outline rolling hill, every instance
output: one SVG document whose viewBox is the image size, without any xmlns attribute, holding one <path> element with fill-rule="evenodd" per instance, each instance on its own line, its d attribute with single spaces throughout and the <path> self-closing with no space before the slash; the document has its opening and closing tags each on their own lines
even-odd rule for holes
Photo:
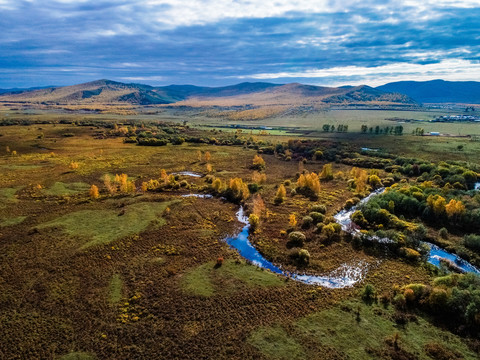
<svg viewBox="0 0 480 360">
<path fill-rule="evenodd" d="M 206 94 L 193 95 L 183 101 L 177 103 L 177 105 L 198 106 L 241 106 L 246 104 L 256 106 L 290 106 L 309 105 L 311 106 L 333 104 L 343 105 L 362 104 L 406 105 L 414 105 L 415 101 L 402 94 L 397 94 L 387 93 L 364 85 L 355 87 L 325 87 L 299 84 L 298 82 L 284 85 L 266 88 L 266 90 L 236 95 L 226 96 L 214 96 Z"/>
<path fill-rule="evenodd" d="M 440 80 L 432 80 L 423 82 L 409 81 L 405 81 L 389 83 L 375 88 L 385 92 L 395 92 L 404 94 L 412 98 L 421 103 L 452 103 L 475 104 L 480 104 L 480 82 L 468 81 L 463 82 L 457 81 L 456 82 Z"/>
<path fill-rule="evenodd" d="M 5 102 L 35 104 L 58 105 L 126 104 L 133 105 L 172 104 L 187 106 L 237 106 L 250 105 L 254 106 L 277 105 L 361 104 L 375 104 L 379 103 L 387 105 L 397 104 L 412 105 L 416 102 L 405 95 L 389 93 L 363 85 L 354 87 L 325 87 L 299 84 L 295 83 L 287 84 L 257 83 L 242 83 L 230 86 L 220 87 L 202 87 L 190 85 L 173 85 L 160 87 L 138 84 L 128 84 L 107 80 L 100 80 L 77 85 L 61 87 L 54 87 L 0 94 L 0 101 Z"/>
</svg>

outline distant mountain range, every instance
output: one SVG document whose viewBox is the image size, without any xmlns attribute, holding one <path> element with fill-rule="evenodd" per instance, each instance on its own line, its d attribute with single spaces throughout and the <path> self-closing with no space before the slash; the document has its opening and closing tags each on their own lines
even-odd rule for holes
<svg viewBox="0 0 480 360">
<path fill-rule="evenodd" d="M 420 103 L 452 103 L 475 104 L 480 104 L 480 82 L 469 81 L 461 82 L 455 82 L 439 80 L 421 82 L 411 81 L 392 82 L 376 88 L 382 91 L 389 92 L 396 92 L 404 94 L 414 99 Z"/>
<path fill-rule="evenodd" d="M 137 105 L 172 104 L 190 106 L 242 106 L 246 105 L 259 106 L 284 105 L 391 105 L 414 106 L 420 103 L 463 103 L 480 104 L 480 82 L 451 82 L 440 80 L 421 82 L 407 81 L 391 83 L 374 88 L 365 85 L 357 86 L 327 87 L 298 84 L 300 83 L 278 84 L 259 82 L 251 83 L 247 82 L 225 87 L 203 87 L 191 85 L 174 85 L 157 87 L 140 84 L 129 84 L 107 80 L 99 80 L 72 86 L 0 90 L 0 101 L 5 102 L 33 104 L 60 105 L 128 104 Z"/>
<path fill-rule="evenodd" d="M 174 104 L 190 106 L 241 106 L 246 104 L 255 106 L 270 105 L 359 104 L 373 103 L 392 104 L 415 104 L 415 101 L 404 95 L 389 93 L 368 86 L 344 87 L 335 88 L 306 85 L 295 83 L 285 85 L 259 82 L 253 83 L 247 82 L 225 87 L 201 87 L 190 85 L 175 85 L 156 87 L 139 84 L 128 84 L 107 80 L 100 80 L 72 86 L 22 90 L 0 94 L 0 101 L 6 102 L 61 105 L 121 104 L 151 105 L 156 104 Z"/>
</svg>

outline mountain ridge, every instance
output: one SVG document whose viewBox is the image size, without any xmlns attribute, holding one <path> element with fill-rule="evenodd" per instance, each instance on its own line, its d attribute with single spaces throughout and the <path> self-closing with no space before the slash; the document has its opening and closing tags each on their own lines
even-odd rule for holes
<svg viewBox="0 0 480 360">
<path fill-rule="evenodd" d="M 53 105 L 127 104 L 136 105 L 161 105 L 170 104 L 204 106 L 227 105 L 241 106 L 246 104 L 259 106 L 264 105 L 358 104 L 373 103 L 415 105 L 414 100 L 402 94 L 388 92 L 365 85 L 355 86 L 331 87 L 308 85 L 298 83 L 278 84 L 263 82 L 247 82 L 221 87 L 210 87 L 191 85 L 180 85 L 156 86 L 134 83 L 126 83 L 105 79 L 100 79 L 95 81 L 69 86 L 40 88 L 0 94 L 0 101 L 5 102 L 27 103 Z"/>
<path fill-rule="evenodd" d="M 387 92 L 397 92 L 402 93 L 414 99 L 420 103 L 453 103 L 476 104 L 480 104 L 480 82 L 472 81 L 449 81 L 438 79 L 427 81 L 402 81 L 389 83 L 375 88 Z"/>
</svg>

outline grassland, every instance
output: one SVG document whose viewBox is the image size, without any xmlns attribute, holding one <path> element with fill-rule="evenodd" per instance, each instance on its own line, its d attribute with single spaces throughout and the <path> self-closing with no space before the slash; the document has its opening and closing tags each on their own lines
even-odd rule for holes
<svg viewBox="0 0 480 360">
<path fill-rule="evenodd" d="M 362 302 L 346 302 L 330 309 L 313 313 L 300 319 L 294 323 L 284 326 L 276 325 L 269 327 L 260 327 L 251 334 L 248 341 L 270 359 L 308 359 L 327 352 L 336 353 L 339 358 L 358 359 L 387 358 L 400 358 L 431 359 L 436 357 L 430 350 L 435 347 L 446 348 L 445 352 L 454 357 L 462 357 L 466 359 L 476 359 L 478 355 L 456 337 L 448 332 L 438 328 L 427 320 L 417 317 L 412 318 L 405 323 L 397 324 L 394 309 L 375 304 L 369 305 Z M 394 337 L 398 335 L 397 348 L 392 345 Z"/>
<path fill-rule="evenodd" d="M 245 263 L 222 239 L 237 232 L 243 226 L 234 219 L 239 206 L 221 199 L 183 198 L 181 194 L 205 192 L 205 178 L 178 177 L 186 182 L 182 188 L 140 192 L 142 182 L 159 178 L 161 168 L 170 173 L 186 170 L 207 174 L 207 162 L 197 155 L 211 153 L 212 174 L 224 182 L 235 176 L 249 182 L 253 175 L 252 160 L 257 151 L 247 147 L 190 143 L 153 147 L 125 144 L 121 137 L 106 136 L 107 131 L 102 127 L 55 123 L 0 127 L 0 323 L 0 358 L 103 359 L 157 358 L 162 359 L 284 359 L 393 358 L 391 337 L 398 331 L 400 348 L 419 359 L 435 358 L 428 354 L 429 344 L 440 343 L 460 358 L 471 359 L 478 355 L 475 339 L 466 339 L 438 326 L 422 313 L 401 327 L 397 322 L 394 309 L 359 302 L 359 292 L 366 282 L 373 284 L 379 293 L 413 282 L 427 283 L 433 278 L 430 269 L 354 246 L 344 239 L 334 242 L 306 241 L 305 248 L 312 254 L 308 267 L 298 268 L 291 260 L 286 237 L 281 231 L 288 228 L 289 215 L 304 216 L 312 201 L 302 196 L 288 197 L 281 206 L 273 202 L 279 184 L 287 180 L 293 182 L 300 167 L 319 173 L 326 161 L 285 161 L 274 155 L 264 155 L 267 178 L 260 191 L 267 215 L 251 240 L 266 257 L 289 270 L 325 274 L 346 262 L 365 261 L 371 266 L 365 281 L 352 288 L 328 289 L 289 281 Z M 473 157 L 480 150 L 475 143 L 460 139 L 382 136 L 350 134 L 324 134 L 320 132 L 256 135 L 257 139 L 276 143 L 318 135 L 326 144 L 347 143 L 354 147 L 382 148 L 397 154 L 409 154 L 434 160 L 461 159 L 477 162 Z M 146 122 L 167 119 L 178 122 L 187 119 L 192 126 L 190 132 L 221 138 L 231 136 L 226 131 L 211 133 L 192 125 L 218 125 L 220 120 L 173 110 L 154 115 L 139 114 L 137 120 Z M 335 214 L 354 193 L 347 188 L 347 178 L 338 178 L 323 183 L 318 202 L 327 206 L 327 216 Z M 33 119 L 102 119 L 107 123 L 130 121 L 136 116 L 49 113 L 36 110 L 30 113 L 14 114 L 10 109 L 8 117 L 22 116 Z M 124 174 L 136 184 L 134 193 L 109 193 L 101 179 L 106 174 Z M 325 120 L 315 120 L 311 118 L 278 119 L 278 126 L 295 120 L 318 129 Z M 357 124 L 367 121 L 372 125 L 396 114 L 372 112 L 372 119 L 359 118 Z M 334 162 L 334 172 L 349 173 L 351 166 Z M 96 199 L 89 198 L 90 185 L 98 186 L 101 195 Z M 75 170 L 70 167 L 72 160 L 80 165 Z M 249 199 L 245 206 L 249 210 L 254 207 Z M 342 122 L 354 112 L 342 114 Z M 225 259 L 220 266 L 216 266 L 219 257 Z M 459 144 L 465 145 L 462 151 L 455 150 Z M 258 124 L 271 124 L 269 119 Z"/>
<path fill-rule="evenodd" d="M 52 228 L 59 228 L 67 234 L 73 237 L 79 237 L 82 241 L 81 249 L 86 249 L 92 246 L 106 244 L 122 238 L 142 232 L 155 220 L 155 226 L 159 227 L 165 224 L 165 220 L 161 216 L 162 212 L 173 202 L 164 202 L 160 203 L 137 203 L 123 207 L 121 211 L 115 210 L 84 210 L 71 213 L 46 223 L 40 224 L 37 229 Z"/>
<path fill-rule="evenodd" d="M 258 268 L 253 265 L 248 265 L 242 262 L 236 263 L 232 260 L 228 260 L 220 266 L 212 262 L 204 264 L 186 274 L 182 280 L 182 286 L 186 293 L 195 295 L 208 297 L 218 293 L 226 293 L 235 291 L 243 285 L 265 287 L 276 287 L 284 285 L 284 281 L 277 276 L 271 273 Z"/>
</svg>

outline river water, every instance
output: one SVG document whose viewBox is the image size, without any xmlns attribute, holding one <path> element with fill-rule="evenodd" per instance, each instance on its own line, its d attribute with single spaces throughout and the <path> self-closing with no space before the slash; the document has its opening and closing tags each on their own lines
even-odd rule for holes
<svg viewBox="0 0 480 360">
<path fill-rule="evenodd" d="M 352 263 L 344 263 L 340 267 L 329 273 L 324 275 L 311 275 L 292 272 L 287 271 L 267 260 L 251 243 L 249 239 L 249 234 L 250 224 L 242 206 L 241 206 L 236 215 L 239 222 L 244 225 L 241 231 L 236 235 L 232 237 L 227 237 L 225 240 L 231 247 L 236 249 L 241 256 L 253 264 L 259 267 L 303 283 L 331 288 L 342 288 L 351 286 L 363 279 L 369 269 L 369 264 L 363 261 L 359 261 Z M 421 242 L 430 247 L 428 262 L 436 266 L 440 266 L 441 258 L 449 261 L 464 272 L 471 272 L 480 275 L 480 270 L 471 264 L 456 255 L 428 242 Z M 369 201 L 372 197 L 381 193 L 385 190 L 383 188 L 375 191 L 363 199 L 355 206 L 348 210 L 342 210 L 334 216 L 335 220 L 341 225 L 342 230 L 354 234 L 359 234 L 360 230 L 353 222 L 350 217 L 357 209 L 361 205 Z M 380 238 L 376 236 L 370 236 L 370 240 L 382 243 L 388 243 L 393 241 L 387 238 Z M 197 194 L 188 194 L 182 196 L 187 197 L 211 198 L 211 195 Z"/>
<path fill-rule="evenodd" d="M 266 259 L 262 255 L 251 243 L 248 238 L 250 225 L 242 207 L 236 213 L 238 221 L 245 224 L 239 234 L 225 239 L 227 243 L 238 251 L 240 255 L 258 267 L 270 270 L 274 273 L 282 275 L 303 283 L 331 288 L 340 288 L 352 286 L 364 277 L 368 269 L 368 264 L 362 261 L 351 264 L 344 263 L 338 268 L 328 274 L 319 276 L 296 273 L 283 270 Z"/>
</svg>

